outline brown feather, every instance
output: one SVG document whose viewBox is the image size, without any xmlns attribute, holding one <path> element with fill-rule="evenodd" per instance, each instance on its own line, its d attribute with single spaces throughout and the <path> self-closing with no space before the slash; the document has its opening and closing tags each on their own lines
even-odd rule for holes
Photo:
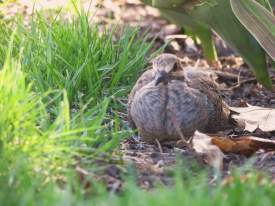
<svg viewBox="0 0 275 206">
<path fill-rule="evenodd" d="M 210 72 L 206 72 L 197 68 L 180 68 L 174 65 L 180 62 L 176 56 L 169 54 L 163 54 L 153 62 L 153 68 L 143 73 L 134 86 L 129 96 L 128 107 L 128 116 L 132 126 L 137 129 L 141 137 L 148 142 L 152 142 L 156 139 L 160 141 L 178 140 L 182 134 L 185 138 L 189 138 L 196 130 L 213 132 L 222 128 L 223 126 L 228 125 L 228 110 L 226 105 L 219 94 L 218 87 L 214 80 L 214 76 Z M 162 79 L 163 83 L 156 84 L 158 75 L 167 72 L 166 79 Z"/>
</svg>

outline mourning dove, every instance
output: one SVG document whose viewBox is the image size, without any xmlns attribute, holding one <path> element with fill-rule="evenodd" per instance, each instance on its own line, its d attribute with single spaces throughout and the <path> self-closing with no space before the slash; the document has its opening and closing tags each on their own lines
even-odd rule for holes
<svg viewBox="0 0 275 206">
<path fill-rule="evenodd" d="M 193 135 L 196 130 L 204 132 L 213 132 L 219 130 L 228 123 L 228 118 L 229 110 L 218 93 L 217 86 L 210 72 L 206 72 L 196 68 L 188 67 L 182 67 L 179 58 L 171 54 L 162 54 L 152 61 L 152 69 L 145 71 L 137 81 L 129 96 L 128 105 L 128 117 L 132 127 L 137 128 L 139 134 L 145 141 L 150 142 L 157 140 L 161 142 L 165 141 L 178 140 L 183 137 L 187 139 Z"/>
</svg>

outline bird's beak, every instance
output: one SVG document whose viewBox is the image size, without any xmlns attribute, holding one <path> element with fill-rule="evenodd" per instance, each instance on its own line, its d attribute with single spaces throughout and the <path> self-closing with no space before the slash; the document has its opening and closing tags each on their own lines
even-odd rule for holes
<svg viewBox="0 0 275 206">
<path fill-rule="evenodd" d="M 162 71 L 163 72 L 157 72 L 155 78 L 155 86 L 156 86 L 160 83 L 162 83 L 167 84 L 168 82 L 168 74 L 167 73 Z"/>
</svg>

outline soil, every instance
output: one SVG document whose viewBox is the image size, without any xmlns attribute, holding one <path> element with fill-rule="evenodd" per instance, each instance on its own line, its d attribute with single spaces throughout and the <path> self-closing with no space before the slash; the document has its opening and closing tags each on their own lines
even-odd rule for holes
<svg viewBox="0 0 275 206">
<path fill-rule="evenodd" d="M 172 172 L 175 167 L 177 160 L 184 160 L 185 165 L 191 165 L 196 161 L 200 168 L 209 169 L 204 157 L 195 153 L 191 149 L 173 147 L 169 145 L 162 145 L 161 149 L 157 144 L 151 145 L 141 141 L 139 137 L 133 136 L 123 142 L 119 153 L 114 155 L 113 159 L 122 158 L 124 163 L 112 162 L 101 160 L 97 163 L 104 166 L 105 170 L 104 174 L 98 175 L 99 179 L 103 180 L 107 185 L 110 190 L 118 191 L 123 184 L 122 176 L 125 172 L 126 165 L 133 165 L 137 170 L 138 181 L 140 186 L 147 189 L 151 188 L 157 183 L 168 185 L 173 184 Z M 90 8 L 90 11 L 94 11 L 94 20 L 105 26 L 110 26 L 115 23 L 120 25 L 139 26 L 142 31 L 147 31 L 150 38 L 156 41 L 153 49 L 157 49 L 164 45 L 172 35 L 180 35 L 181 38 L 175 39 L 170 42 L 166 48 L 165 52 L 173 53 L 184 59 L 187 65 L 199 65 L 211 69 L 212 67 L 203 58 L 201 48 L 190 38 L 182 34 L 181 28 L 174 25 L 161 18 L 157 10 L 148 6 L 145 6 L 136 0 L 103 0 L 101 4 L 94 3 L 90 4 L 90 1 L 82 1 L 84 9 Z M 265 107 L 275 108 L 275 92 L 267 90 L 257 83 L 252 72 L 239 56 L 236 55 L 219 37 L 215 36 L 215 40 L 219 57 L 219 67 L 213 67 L 221 74 L 229 74 L 225 79 L 222 75 L 218 80 L 223 90 L 223 95 L 226 102 L 231 106 L 244 106 L 248 103 L 254 105 Z M 222 172 L 224 176 L 230 175 L 233 168 L 242 166 L 249 161 L 253 165 L 251 169 L 261 170 L 270 174 L 275 181 L 275 152 L 268 152 L 258 151 L 251 159 L 243 155 L 231 154 L 225 154 L 224 165 Z M 12 17 L 17 13 L 25 13 L 26 23 L 32 11 L 32 2 L 23 0 L 16 3 L 9 3 L 2 11 L 2 15 L 7 19 Z M 63 5 L 64 1 L 47 0 L 39 1 L 38 9 L 51 9 Z M 248 134 L 240 129 L 231 130 L 224 133 L 233 135 Z M 256 132 L 258 136 L 275 139 L 275 134 L 270 133 Z M 81 177 L 90 174 L 78 166 L 77 169 Z M 273 79 L 273 83 L 275 83 L 275 71 L 270 69 L 270 74 Z M 230 74 L 234 76 L 229 78 Z"/>
</svg>

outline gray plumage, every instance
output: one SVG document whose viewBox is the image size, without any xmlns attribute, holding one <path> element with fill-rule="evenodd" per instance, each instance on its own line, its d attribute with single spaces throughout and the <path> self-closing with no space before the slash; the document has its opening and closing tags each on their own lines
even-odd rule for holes
<svg viewBox="0 0 275 206">
<path fill-rule="evenodd" d="M 154 60 L 152 68 L 143 73 L 134 86 L 129 96 L 128 107 L 128 117 L 132 127 L 137 128 L 138 132 L 143 139 L 148 142 L 153 142 L 157 138 L 160 142 L 180 139 L 181 133 L 186 139 L 192 136 L 195 130 L 213 132 L 219 130 L 228 124 L 228 110 L 226 105 L 218 93 L 217 87 L 214 81 L 212 74 L 192 67 L 182 67 L 179 60 L 175 55 L 169 54 L 162 54 Z"/>
</svg>

